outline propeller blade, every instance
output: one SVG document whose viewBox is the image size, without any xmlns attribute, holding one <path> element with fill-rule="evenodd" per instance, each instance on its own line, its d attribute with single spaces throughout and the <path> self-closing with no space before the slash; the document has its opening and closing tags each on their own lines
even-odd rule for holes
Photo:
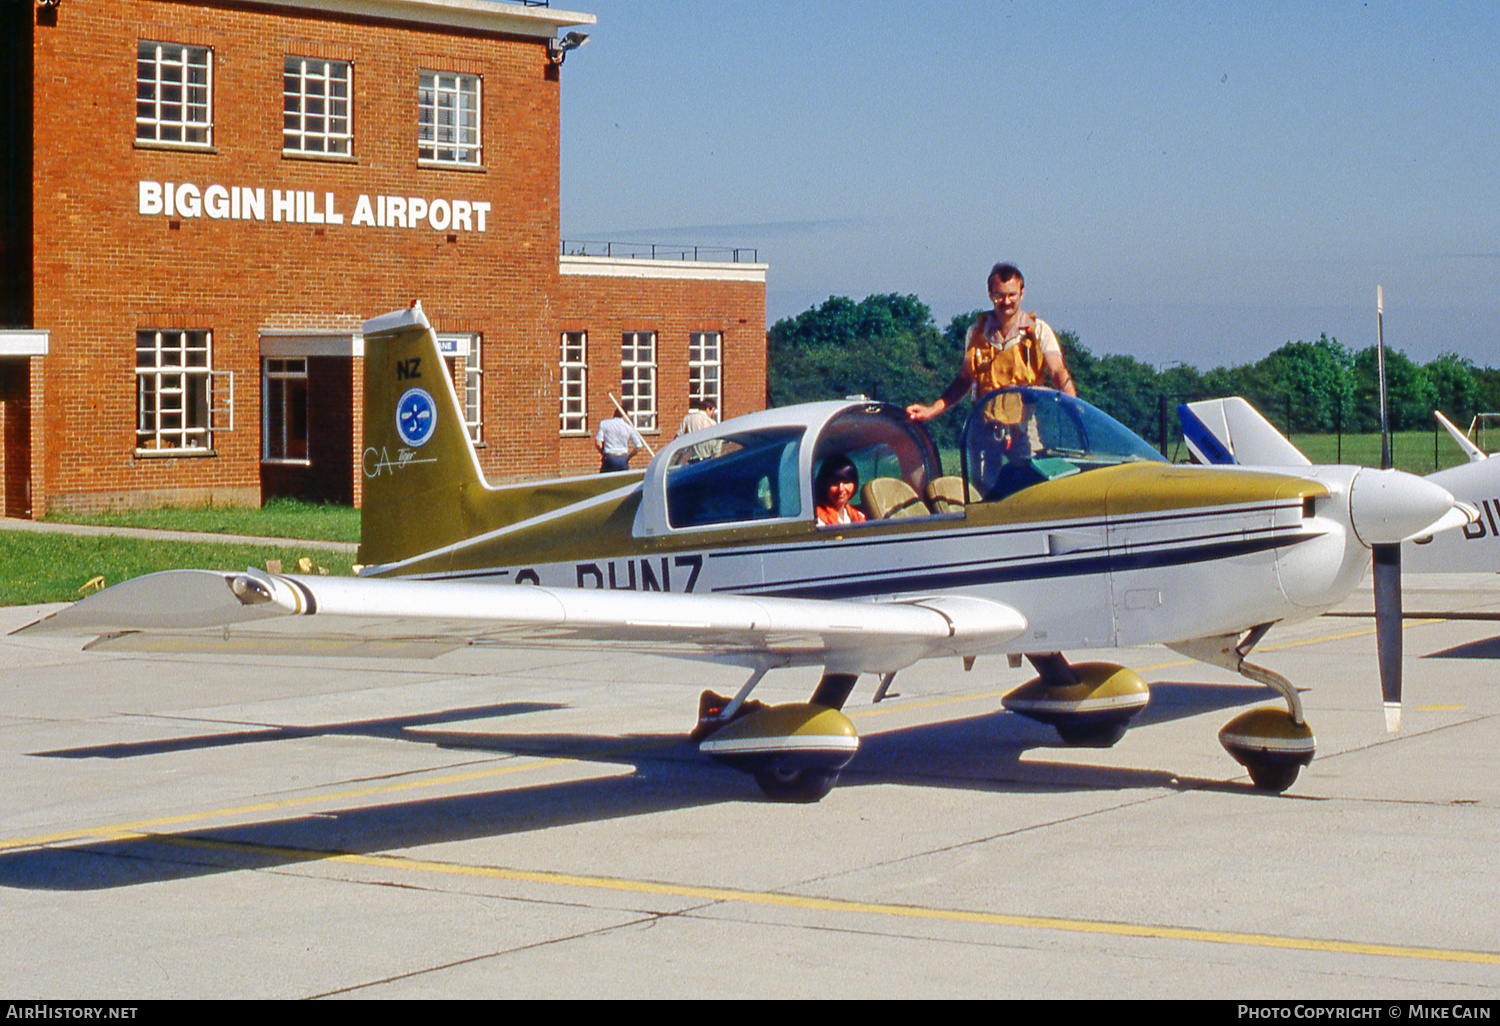
<svg viewBox="0 0 1500 1026">
<path fill-rule="evenodd" d="M 1400 547 L 1399 543 L 1373 545 L 1373 587 L 1378 659 L 1387 730 L 1393 733 L 1399 731 L 1401 714 L 1403 646 L 1402 628 L 1401 561 Z"/>
</svg>

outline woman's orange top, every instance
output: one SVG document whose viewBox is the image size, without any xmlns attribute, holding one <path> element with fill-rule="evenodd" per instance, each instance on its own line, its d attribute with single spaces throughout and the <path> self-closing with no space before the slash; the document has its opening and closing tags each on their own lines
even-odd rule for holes
<svg viewBox="0 0 1500 1026">
<path fill-rule="evenodd" d="M 852 523 L 862 522 L 867 519 L 859 510 L 847 505 L 843 508 L 848 514 L 847 521 L 841 518 L 837 509 L 823 505 L 816 505 L 815 511 L 817 519 L 824 525 L 837 525 L 843 523 Z"/>
</svg>

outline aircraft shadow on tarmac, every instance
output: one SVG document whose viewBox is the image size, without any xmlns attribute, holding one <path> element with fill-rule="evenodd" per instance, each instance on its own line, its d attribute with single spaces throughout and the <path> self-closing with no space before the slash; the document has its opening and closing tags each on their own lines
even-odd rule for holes
<svg viewBox="0 0 1500 1026">
<path fill-rule="evenodd" d="M 470 720 L 495 718 L 565 708 L 557 703 L 500 703 L 493 705 L 441 711 L 427 714 L 312 726 L 261 727 L 225 733 L 196 735 L 151 741 L 127 742 L 31 753 L 41 757 L 76 759 L 95 758 L 120 759 L 237 745 L 323 736 L 359 736 L 394 739 L 410 738 L 409 730 Z"/>
<path fill-rule="evenodd" d="M 1424 658 L 1484 659 L 1489 660 L 1500 659 L 1500 635 L 1462 644 L 1440 651 L 1430 653 Z"/>
<path fill-rule="evenodd" d="M 564 734 L 467 733 L 427 729 L 474 716 L 514 714 L 520 704 L 361 723 L 237 732 L 191 739 L 196 748 L 332 734 L 392 736 L 451 748 L 574 759 L 631 768 L 630 772 L 595 778 L 331 810 L 294 818 L 0 853 L 0 886 L 37 890 L 96 890 L 313 862 L 337 856 L 396 852 L 436 844 L 734 802 L 765 801 L 750 777 L 710 761 L 683 735 L 588 736 Z M 859 755 L 842 776 L 839 788 L 889 784 L 995 791 L 1119 790 L 1140 789 L 1213 790 L 1260 796 L 1247 782 L 1185 777 L 1169 771 L 1024 759 L 1028 750 L 1065 748 L 1051 729 L 1004 711 L 866 734 Z M 1152 704 L 1135 720 L 1135 730 L 1205 712 L 1262 702 L 1270 692 L 1255 686 L 1163 682 L 1152 685 Z M 63 758 L 120 758 L 184 750 L 184 738 L 165 742 L 110 745 L 34 754 Z"/>
</svg>

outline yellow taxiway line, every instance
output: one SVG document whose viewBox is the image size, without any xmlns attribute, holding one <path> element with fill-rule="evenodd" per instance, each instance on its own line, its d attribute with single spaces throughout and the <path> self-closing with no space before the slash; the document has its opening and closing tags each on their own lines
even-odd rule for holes
<svg viewBox="0 0 1500 1026">
<path fill-rule="evenodd" d="M 588 760 L 565 758 L 555 758 L 485 770 L 417 779 L 362 788 L 328 792 L 176 815 L 0 840 L 0 851 L 94 839 L 125 839 L 149 836 L 145 831 L 186 824 L 347 800 L 381 796 L 404 791 L 433 788 Z"/>
<path fill-rule="evenodd" d="M 273 846 L 146 834 L 120 835 L 119 840 L 147 840 L 178 846 L 253 855 L 270 855 L 298 862 L 323 861 L 372 868 L 624 893 L 840 914 L 969 924 L 1152 940 L 1172 940 L 1232 946 L 1476 964 L 1500 965 L 1500 953 L 1369 943 L 1192 928 L 1012 914 L 814 897 L 771 891 L 758 891 L 462 864 L 389 855 L 333 854 Z"/>
</svg>

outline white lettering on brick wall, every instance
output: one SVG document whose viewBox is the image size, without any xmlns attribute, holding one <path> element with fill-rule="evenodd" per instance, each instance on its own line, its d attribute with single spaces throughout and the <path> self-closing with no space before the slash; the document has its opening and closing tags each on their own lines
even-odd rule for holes
<svg viewBox="0 0 1500 1026">
<path fill-rule="evenodd" d="M 331 192 L 271 189 L 214 183 L 202 188 L 198 184 L 143 180 L 138 183 L 138 213 L 143 216 L 189 220 L 199 218 L 305 224 L 405 229 L 424 229 L 440 232 L 486 232 L 490 202 L 438 197 L 360 194 L 352 205 L 352 215 L 345 220 L 346 200 Z"/>
</svg>

